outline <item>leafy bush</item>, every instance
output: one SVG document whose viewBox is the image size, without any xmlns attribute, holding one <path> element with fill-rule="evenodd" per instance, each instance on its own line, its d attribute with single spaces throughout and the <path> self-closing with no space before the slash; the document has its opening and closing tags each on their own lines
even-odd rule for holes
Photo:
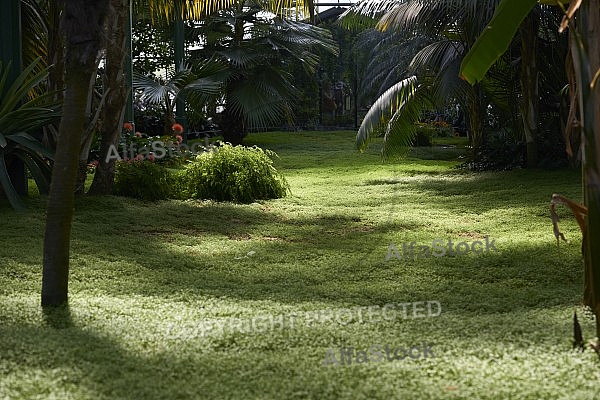
<svg viewBox="0 0 600 400">
<path fill-rule="evenodd" d="M 473 156 L 471 161 L 462 164 L 457 167 L 460 169 L 465 169 L 473 171 L 498 171 L 511 170 L 517 168 L 524 168 L 526 165 L 526 146 L 524 142 L 516 139 L 505 132 L 490 132 L 487 137 L 485 142 L 477 152 Z"/>
<path fill-rule="evenodd" d="M 145 160 L 135 160 L 133 161 L 117 161 L 115 174 L 114 193 L 117 195 L 153 201 L 170 198 L 173 179 L 168 169 L 164 167 Z"/>
<path fill-rule="evenodd" d="M 221 201 L 231 201 L 243 203 L 250 203 L 256 200 L 277 198 L 284 197 L 289 189 L 289 185 L 283 176 L 273 166 L 272 156 L 277 156 L 274 152 L 256 147 L 233 146 L 229 144 L 223 144 L 212 151 L 198 155 L 179 175 L 179 194 L 180 198 L 210 199 Z"/>
<path fill-rule="evenodd" d="M 411 142 L 412 146 L 417 147 L 431 147 L 432 145 L 432 141 L 431 143 L 432 136 L 430 132 L 417 129 L 416 133 L 414 137 Z"/>
</svg>

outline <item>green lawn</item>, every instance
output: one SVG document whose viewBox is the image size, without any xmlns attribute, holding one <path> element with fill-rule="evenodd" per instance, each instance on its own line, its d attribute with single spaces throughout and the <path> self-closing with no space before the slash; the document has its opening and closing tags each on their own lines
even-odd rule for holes
<svg viewBox="0 0 600 400">
<path fill-rule="evenodd" d="M 593 320 L 581 310 L 582 281 L 581 236 L 574 218 L 563 208 L 559 209 L 562 230 L 570 242 L 556 247 L 548 207 L 552 192 L 580 200 L 580 174 L 575 170 L 471 173 L 452 168 L 460 161 L 410 158 L 398 164 L 381 164 L 376 146 L 362 155 L 354 150 L 353 132 L 251 134 L 247 142 L 275 150 L 280 156 L 276 163 L 289 180 L 293 195 L 283 199 L 243 205 L 189 201 L 142 202 L 123 198 L 79 198 L 73 230 L 70 284 L 70 309 L 44 314 L 39 306 L 45 198 L 31 196 L 27 213 L 14 213 L 4 201 L 0 205 L 0 399 L 600 399 L 598 356 L 590 350 L 580 353 L 571 350 L 573 310 L 577 310 L 587 340 L 594 336 Z M 430 244 L 435 239 L 473 242 L 487 235 L 498 251 L 411 260 L 385 259 L 392 242 L 402 252 L 402 243 Z M 433 357 L 346 365 L 324 364 L 327 355 L 346 347 L 365 351 L 374 345 L 407 348 L 424 343 L 432 347 Z M 410 302 L 408 317 L 381 318 L 379 306 Z M 441 304 L 441 316 L 415 318 L 414 302 L 419 307 L 429 301 Z M 350 323 L 343 316 L 339 309 L 354 309 Z"/>
</svg>

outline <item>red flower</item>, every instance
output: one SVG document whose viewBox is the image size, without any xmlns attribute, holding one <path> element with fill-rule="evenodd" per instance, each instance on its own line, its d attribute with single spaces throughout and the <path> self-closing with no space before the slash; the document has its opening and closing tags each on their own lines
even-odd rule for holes
<svg viewBox="0 0 600 400">
<path fill-rule="evenodd" d="M 133 131 L 133 124 L 132 124 L 128 122 L 127 122 L 123 124 L 123 128 L 127 131 L 129 132 Z"/>
<path fill-rule="evenodd" d="M 94 167 L 98 166 L 99 162 L 98 160 L 93 160 L 91 163 L 91 165 L 95 166 Z"/>
<path fill-rule="evenodd" d="M 179 144 L 180 143 L 183 141 L 183 137 L 180 135 L 176 135 L 176 138 Z"/>
<path fill-rule="evenodd" d="M 176 123 L 172 125 L 172 129 L 175 133 L 180 134 L 182 133 L 184 129 L 183 126 L 177 123 Z"/>
<path fill-rule="evenodd" d="M 154 155 L 151 154 L 147 157 L 150 162 L 154 162 L 155 160 L 155 159 Z"/>
</svg>

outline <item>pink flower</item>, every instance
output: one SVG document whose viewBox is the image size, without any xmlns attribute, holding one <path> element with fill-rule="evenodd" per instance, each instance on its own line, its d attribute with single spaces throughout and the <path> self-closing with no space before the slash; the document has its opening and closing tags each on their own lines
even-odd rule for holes
<svg viewBox="0 0 600 400">
<path fill-rule="evenodd" d="M 141 132 L 137 131 L 136 130 L 135 135 L 136 137 L 141 138 L 142 136 Z"/>
<path fill-rule="evenodd" d="M 142 154 L 138 154 L 135 158 L 134 160 L 136 161 L 140 161 L 144 160 L 144 156 Z"/>
<path fill-rule="evenodd" d="M 176 135 L 176 138 L 179 144 L 180 143 L 183 141 L 183 137 L 180 135 Z"/>
<path fill-rule="evenodd" d="M 155 160 L 155 159 L 154 155 L 150 154 L 147 158 L 150 162 L 154 162 Z"/>
<path fill-rule="evenodd" d="M 91 162 L 91 166 L 92 165 L 95 167 L 99 165 L 99 161 L 98 160 L 94 160 Z"/>
<path fill-rule="evenodd" d="M 126 122 L 125 124 L 124 122 L 123 128 L 127 131 L 129 132 L 133 131 L 133 124 L 132 124 L 128 122 Z"/>
<path fill-rule="evenodd" d="M 180 134 L 182 133 L 184 129 L 183 126 L 177 123 L 176 123 L 172 125 L 172 129 L 175 133 Z"/>
</svg>

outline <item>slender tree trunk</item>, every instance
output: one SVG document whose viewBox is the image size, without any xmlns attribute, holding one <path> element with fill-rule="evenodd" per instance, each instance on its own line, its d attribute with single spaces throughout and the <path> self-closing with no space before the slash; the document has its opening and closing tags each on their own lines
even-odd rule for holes
<svg viewBox="0 0 600 400">
<path fill-rule="evenodd" d="M 572 48 L 574 65 L 581 91 L 580 108 L 580 115 L 583 131 L 583 160 L 582 165 L 583 171 L 584 203 L 588 208 L 588 212 L 583 242 L 585 280 L 584 303 L 591 307 L 596 317 L 596 335 L 600 338 L 600 167 L 600 91 L 598 81 L 592 89 L 591 84 L 594 76 L 600 68 L 600 0 L 584 0 L 580 9 L 577 21 L 577 28 L 581 34 L 583 41 L 583 49 L 571 42 Z M 581 51 L 587 54 L 587 62 L 581 55 Z"/>
<path fill-rule="evenodd" d="M 589 109 L 588 113 L 592 114 L 591 118 L 585 122 L 584 161 L 585 202 L 588 209 L 587 232 L 585 244 L 585 260 L 587 267 L 591 269 L 594 288 L 594 309 L 596 317 L 596 335 L 600 338 L 600 198 L 600 91 L 597 83 L 587 105 L 583 105 Z M 586 35 L 588 52 L 590 59 L 590 81 L 600 68 L 600 0 L 590 0 L 584 3 L 584 8 L 583 12 L 588 14 L 587 29 Z"/>
<path fill-rule="evenodd" d="M 48 74 L 48 87 L 49 91 L 57 91 L 55 97 L 58 101 L 63 99 L 64 77 L 64 62 L 63 41 L 60 32 L 60 15 L 64 1 L 48 1 L 48 34 L 47 57 L 46 61 L 47 65 L 53 65 Z"/>
<path fill-rule="evenodd" d="M 228 84 L 228 92 L 226 96 L 227 101 L 223 115 L 222 128 L 224 141 L 232 144 L 233 145 L 238 145 L 242 143 L 243 139 L 246 135 L 244 123 L 244 116 L 239 114 L 239 112 L 232 111 L 229 105 L 229 97 L 237 82 L 231 80 Z M 241 19 L 237 19 L 234 24 L 233 46 L 238 48 L 242 45 L 244 37 L 244 21 Z M 241 13 L 243 10 L 243 2 L 239 2 L 237 11 Z"/>
<path fill-rule="evenodd" d="M 472 94 L 468 100 L 468 104 L 467 108 L 468 114 L 468 126 L 471 145 L 475 155 L 484 143 L 484 130 L 487 112 L 487 103 L 485 103 L 482 89 L 479 82 L 472 87 Z"/>
<path fill-rule="evenodd" d="M 63 101 L 64 77 L 64 59 L 63 42 L 59 27 L 61 10 L 63 9 L 64 1 L 51 1 L 47 1 L 48 7 L 48 37 L 46 61 L 46 65 L 52 65 L 48 75 L 48 91 L 56 91 L 55 98 L 59 101 Z M 52 149 L 56 149 L 57 133 L 55 125 L 50 128 L 44 128 L 44 134 L 43 143 Z"/>
<path fill-rule="evenodd" d="M 110 15 L 107 30 L 108 41 L 107 46 L 105 72 L 103 76 L 104 88 L 106 95 L 106 101 L 101 116 L 102 124 L 100 152 L 101 156 L 89 193 L 93 195 L 106 195 L 111 194 L 113 190 L 115 170 L 115 159 L 106 160 L 110 147 L 118 144 L 123 125 L 124 115 L 128 93 L 124 71 L 125 60 L 128 53 L 126 46 L 128 20 L 129 16 L 129 0 L 110 0 Z"/>
<path fill-rule="evenodd" d="M 66 50 L 66 67 L 65 82 L 66 88 L 63 106 L 63 114 L 60 125 L 51 186 L 48 200 L 45 236 L 41 302 L 43 306 L 59 305 L 68 302 L 68 280 L 71 226 L 74 209 L 74 193 L 81 136 L 86 122 L 85 112 L 88 93 L 88 83 L 96 70 L 96 59 L 100 50 L 103 25 L 108 6 L 108 0 L 66 0 L 62 23 L 65 36 Z"/>
<path fill-rule="evenodd" d="M 538 160 L 537 144 L 539 111 L 539 70 L 537 62 L 537 44 L 539 25 L 539 15 L 535 12 L 531 12 L 520 27 L 521 45 L 521 78 L 522 100 L 520 105 L 521 109 L 522 124 L 527 146 L 527 164 L 528 168 L 536 168 Z"/>
</svg>

